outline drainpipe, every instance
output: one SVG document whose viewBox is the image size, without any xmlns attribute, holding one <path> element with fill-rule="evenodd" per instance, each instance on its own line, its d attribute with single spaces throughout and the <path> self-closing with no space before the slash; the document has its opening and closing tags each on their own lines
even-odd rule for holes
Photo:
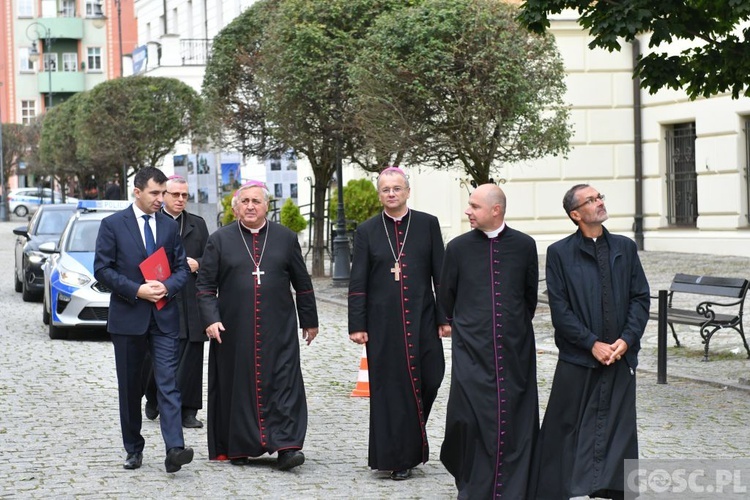
<svg viewBox="0 0 750 500">
<path fill-rule="evenodd" d="M 642 127 L 641 90 L 641 79 L 635 75 L 635 68 L 640 56 L 640 41 L 635 37 L 632 43 L 632 58 L 634 74 L 633 77 L 633 100 L 634 130 L 633 130 L 635 178 L 635 212 L 633 228 L 634 232 L 634 237 L 638 250 L 644 250 L 643 217 L 643 172 Z"/>
</svg>

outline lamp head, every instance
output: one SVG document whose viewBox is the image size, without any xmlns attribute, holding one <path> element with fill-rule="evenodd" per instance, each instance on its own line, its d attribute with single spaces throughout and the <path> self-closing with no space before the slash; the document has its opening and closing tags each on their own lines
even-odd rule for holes
<svg viewBox="0 0 750 500">
<path fill-rule="evenodd" d="M 94 9 L 92 17 L 91 15 L 93 26 L 97 29 L 101 29 L 105 25 L 107 18 L 104 14 L 102 8 L 102 4 L 101 0 L 98 0 L 94 5 Z"/>
</svg>

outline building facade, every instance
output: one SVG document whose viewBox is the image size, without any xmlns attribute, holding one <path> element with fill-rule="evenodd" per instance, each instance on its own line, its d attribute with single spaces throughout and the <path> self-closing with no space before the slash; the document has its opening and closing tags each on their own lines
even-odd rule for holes
<svg viewBox="0 0 750 500">
<path fill-rule="evenodd" d="M 102 4 L 100 0 L 0 0 L 0 17 L 3 27 L 0 38 L 0 104 L 3 122 L 27 124 L 51 107 L 64 101 L 76 93 L 85 91 L 108 79 L 121 76 L 121 59 L 117 54 L 119 50 L 132 51 L 135 40 L 135 23 L 132 4 L 123 4 L 121 9 L 115 8 L 119 1 L 108 0 Z M 11 187 L 24 186 L 33 182 L 20 170 L 17 175 L 8 180 Z M 123 27 L 121 37 L 118 25 Z M 120 16 L 114 14 L 119 10 Z"/>
<path fill-rule="evenodd" d="M 550 24 L 566 68 L 567 95 L 574 132 L 569 155 L 501 167 L 500 178 L 508 199 L 507 222 L 534 237 L 542 254 L 548 245 L 576 229 L 561 209 L 564 192 L 576 183 L 591 183 L 607 196 L 608 229 L 631 236 L 646 250 L 750 255 L 750 135 L 750 98 L 733 99 L 728 95 L 690 101 L 684 92 L 665 90 L 650 95 L 633 81 L 634 56 L 642 50 L 638 44 L 625 44 L 621 52 L 588 49 L 590 36 L 577 25 L 575 11 L 556 16 Z M 252 0 L 215 1 L 139 0 L 135 2 L 139 26 L 139 44 L 148 50 L 147 74 L 176 76 L 200 91 L 211 39 L 232 19 L 252 4 Z M 440 219 L 446 241 L 470 229 L 464 213 L 471 188 L 469 178 L 461 171 L 436 171 L 422 166 L 402 165 L 409 173 L 412 187 L 411 206 L 434 214 Z M 310 170 L 303 157 L 297 162 L 299 205 L 309 204 Z M 343 180 L 370 175 L 346 167 Z M 244 159 L 257 171 L 263 172 L 263 161 Z"/>
</svg>

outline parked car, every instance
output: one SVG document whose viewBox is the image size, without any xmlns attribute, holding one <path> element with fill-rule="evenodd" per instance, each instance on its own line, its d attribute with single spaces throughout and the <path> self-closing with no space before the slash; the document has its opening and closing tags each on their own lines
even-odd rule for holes
<svg viewBox="0 0 750 500">
<path fill-rule="evenodd" d="M 44 288 L 44 279 L 42 266 L 47 256 L 38 249 L 41 244 L 47 242 L 57 242 L 71 215 L 75 214 L 76 206 L 68 204 L 60 204 L 58 205 L 44 205 L 40 207 L 29 221 L 28 225 L 15 228 L 12 232 L 17 235 L 15 249 L 14 283 L 16 292 L 22 292 L 23 301 L 41 301 Z"/>
<path fill-rule="evenodd" d="M 8 195 L 9 210 L 19 217 L 24 217 L 31 213 L 32 215 L 42 204 L 58 204 L 62 203 L 62 195 L 58 192 L 54 192 L 54 199 L 51 188 L 27 187 L 11 190 Z M 74 205 L 78 203 L 78 199 L 74 197 L 66 197 L 65 202 Z"/>
<path fill-rule="evenodd" d="M 93 267 L 96 241 L 101 221 L 109 215 L 130 205 L 128 201 L 92 200 L 83 200 L 78 203 L 79 210 L 70 218 L 57 244 L 47 243 L 41 245 L 40 250 L 49 255 L 44 265 L 44 285 L 42 321 L 49 326 L 49 335 L 51 339 L 65 339 L 72 330 L 83 328 L 105 328 L 107 321 L 110 297 L 110 290 L 96 280 L 93 274 Z"/>
</svg>

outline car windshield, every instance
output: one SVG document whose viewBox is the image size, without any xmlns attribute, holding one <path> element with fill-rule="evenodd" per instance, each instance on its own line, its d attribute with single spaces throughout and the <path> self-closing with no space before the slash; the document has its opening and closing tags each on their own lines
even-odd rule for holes
<svg viewBox="0 0 750 500">
<path fill-rule="evenodd" d="M 73 211 L 68 212 L 66 211 L 44 211 L 41 215 L 37 228 L 36 234 L 46 234 L 57 235 L 61 234 L 65 226 Z"/>
<path fill-rule="evenodd" d="M 99 228 L 101 220 L 78 220 L 72 225 L 67 241 L 67 246 L 66 251 L 71 252 L 94 252 Z"/>
</svg>

